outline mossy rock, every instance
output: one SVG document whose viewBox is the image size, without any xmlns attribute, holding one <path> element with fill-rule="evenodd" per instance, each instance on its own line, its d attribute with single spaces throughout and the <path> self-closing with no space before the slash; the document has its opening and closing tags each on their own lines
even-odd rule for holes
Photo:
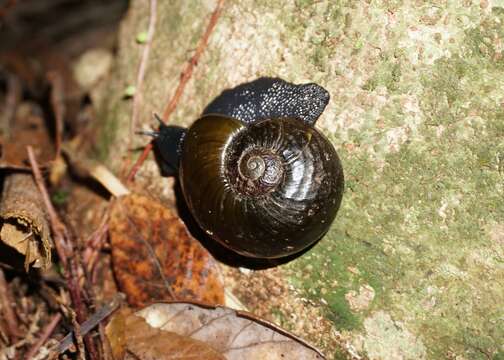
<svg viewBox="0 0 504 360">
<path fill-rule="evenodd" d="M 230 0 L 170 122 L 188 126 L 211 100 L 224 89 L 261 76 L 278 76 L 293 82 L 317 82 L 331 92 L 332 100 L 318 124 L 334 143 L 343 161 L 346 177 L 346 189 L 340 213 L 326 237 L 305 255 L 282 267 L 285 282 L 290 282 L 299 296 L 315 304 L 335 331 L 331 334 L 298 334 L 318 341 L 334 359 L 359 353 L 374 359 L 502 359 L 504 350 L 504 50 L 504 2 L 499 0 L 479 1 L 293 1 L 277 2 Z M 156 30 L 142 92 L 137 128 L 153 126 L 152 112 L 161 112 L 177 85 L 180 74 L 206 25 L 216 1 L 159 2 Z M 132 147 L 146 144 L 142 137 L 129 138 L 132 101 L 123 98 L 124 89 L 135 83 L 142 46 L 135 37 L 147 28 L 149 8 L 146 1 L 134 1 L 122 27 L 116 67 L 101 108 L 104 132 L 101 148 L 110 163 L 117 168 Z M 275 306 L 270 310 L 287 328 L 290 320 Z M 336 335 L 344 346 L 330 349 L 325 338 Z M 154 167 L 147 166 L 142 176 L 150 177 Z"/>
</svg>

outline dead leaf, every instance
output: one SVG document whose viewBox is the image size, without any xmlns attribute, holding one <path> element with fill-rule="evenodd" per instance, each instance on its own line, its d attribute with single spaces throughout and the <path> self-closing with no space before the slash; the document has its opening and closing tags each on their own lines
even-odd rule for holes
<svg viewBox="0 0 504 360">
<path fill-rule="evenodd" d="M 113 196 L 117 197 L 129 194 L 129 191 L 123 183 L 106 167 L 104 165 L 93 159 L 88 158 L 84 155 L 78 152 L 75 148 L 76 143 L 70 143 L 62 144 L 62 148 L 67 160 L 71 166 L 74 173 L 81 178 L 92 177 L 108 190 Z"/>
<path fill-rule="evenodd" d="M 224 300 L 224 293 L 216 262 L 210 254 L 190 235 L 182 222 L 173 211 L 150 198 L 135 194 L 118 198 L 112 207 L 109 231 L 111 242 L 114 273 L 121 289 L 127 294 L 129 303 L 135 306 L 142 306 L 153 301 L 182 299 L 196 301 L 201 301 L 213 304 L 222 304 Z"/>
<path fill-rule="evenodd" d="M 205 343 L 186 336 L 179 335 L 174 332 L 168 332 L 152 327 L 141 317 L 134 314 L 129 314 L 126 310 L 115 315 L 107 326 L 106 331 L 107 337 L 111 345 L 113 355 L 115 360 L 124 359 L 157 359 L 198 360 L 202 359 L 209 360 L 223 360 L 226 358 L 217 351 Z"/>
<path fill-rule="evenodd" d="M 0 238 L 3 243 L 15 249 L 21 254 L 25 256 L 25 270 L 28 270 L 28 266 L 33 263 L 34 267 L 42 267 L 47 268 L 51 262 L 51 240 L 49 234 L 49 226 L 43 204 L 40 194 L 31 174 L 27 173 L 11 173 L 5 177 L 0 206 L 0 217 L 1 223 Z"/>
<path fill-rule="evenodd" d="M 303 342 L 302 340 L 270 323 L 255 318 L 251 315 L 223 307 L 211 308 L 189 303 L 181 303 L 157 303 L 143 309 L 134 314 L 129 315 L 124 313 L 115 316 L 107 328 L 107 335 L 111 344 L 116 359 L 123 359 L 124 354 L 131 350 L 139 359 L 179 359 L 180 352 L 184 352 L 188 359 L 213 359 L 213 352 L 208 352 L 209 356 L 202 356 L 198 346 L 206 345 L 205 352 L 208 347 L 221 356 L 214 359 L 241 360 L 253 359 L 264 360 L 297 359 L 324 359 L 323 355 L 316 349 Z M 189 340 L 196 341 L 194 350 L 186 347 Z"/>
</svg>

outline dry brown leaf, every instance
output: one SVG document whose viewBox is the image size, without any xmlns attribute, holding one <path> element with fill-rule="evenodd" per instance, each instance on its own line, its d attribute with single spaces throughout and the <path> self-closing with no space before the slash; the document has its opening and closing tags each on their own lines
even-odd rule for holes
<svg viewBox="0 0 504 360">
<path fill-rule="evenodd" d="M 106 329 L 106 333 L 112 348 L 113 355 L 115 360 L 126 359 L 134 359 L 138 360 L 157 359 L 162 360 L 166 359 L 189 360 L 224 360 L 225 358 L 217 351 L 205 343 L 186 336 L 182 336 L 172 332 L 163 331 L 147 324 L 144 318 L 124 311 L 114 315 Z"/>
<path fill-rule="evenodd" d="M 123 183 L 107 168 L 96 160 L 88 158 L 84 155 L 76 150 L 75 146 L 79 145 L 79 140 L 74 143 L 66 143 L 62 145 L 62 149 L 66 156 L 66 158 L 72 168 L 73 172 L 80 177 L 86 178 L 87 177 L 92 177 L 108 190 L 112 195 L 116 197 L 128 195 L 129 191 Z"/>
<path fill-rule="evenodd" d="M 51 240 L 49 234 L 49 227 L 42 200 L 40 194 L 31 174 L 27 173 L 11 173 L 5 177 L 0 206 L 0 240 L 5 244 L 15 249 L 21 254 L 25 256 L 24 266 L 26 271 L 32 262 L 34 267 L 42 267 L 47 268 L 51 262 Z"/>
<path fill-rule="evenodd" d="M 223 307 L 210 308 L 190 303 L 158 303 L 145 308 L 135 314 L 116 316 L 110 324 L 107 330 L 107 334 L 112 346 L 116 359 L 121 359 L 126 350 L 138 349 L 135 353 L 141 359 L 172 359 L 182 352 L 188 351 L 185 339 L 189 338 L 199 344 L 205 344 L 215 351 L 227 360 L 245 360 L 316 359 L 320 360 L 325 358 L 320 352 L 293 335 L 269 323 L 255 318 L 249 314 L 239 312 Z M 195 359 L 213 359 L 195 351 L 197 345 L 191 345 L 196 347 L 185 354 L 196 354 Z M 178 345 L 169 346 L 169 342 L 179 342 Z"/>
<path fill-rule="evenodd" d="M 133 194 L 117 199 L 112 207 L 109 231 L 111 242 L 114 273 L 123 292 L 127 294 L 129 303 L 135 306 L 140 306 L 160 300 L 186 300 L 201 301 L 213 304 L 222 304 L 224 300 L 224 293 L 216 262 L 210 254 L 190 235 L 182 222 L 174 212 L 149 197 Z"/>
</svg>

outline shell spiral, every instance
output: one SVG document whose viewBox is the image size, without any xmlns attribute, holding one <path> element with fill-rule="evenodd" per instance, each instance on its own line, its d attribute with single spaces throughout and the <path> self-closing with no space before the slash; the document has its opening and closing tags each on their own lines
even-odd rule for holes
<svg viewBox="0 0 504 360">
<path fill-rule="evenodd" d="M 191 126 L 184 138 L 181 154 L 179 174 L 183 193 L 189 208 L 198 223 L 206 233 L 227 247 L 246 256 L 266 258 L 278 258 L 299 252 L 317 241 L 326 233 L 335 217 L 341 202 L 343 190 L 343 170 L 336 151 L 328 139 L 310 124 L 291 118 L 268 119 L 249 124 L 221 115 L 204 115 Z"/>
</svg>

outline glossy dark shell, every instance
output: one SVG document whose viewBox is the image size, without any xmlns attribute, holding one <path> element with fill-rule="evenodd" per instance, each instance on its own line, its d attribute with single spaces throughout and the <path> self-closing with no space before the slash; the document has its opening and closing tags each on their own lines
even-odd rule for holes
<svg viewBox="0 0 504 360">
<path fill-rule="evenodd" d="M 189 207 L 196 220 L 207 234 L 229 248 L 246 256 L 266 258 L 278 258 L 299 252 L 317 241 L 326 233 L 335 217 L 341 202 L 343 190 L 343 170 L 335 149 L 325 136 L 308 124 L 297 119 L 278 119 L 261 121 L 247 126 L 237 120 L 222 116 L 208 115 L 199 119 L 189 128 L 181 149 L 180 176 L 183 193 Z M 260 185 L 243 180 L 237 167 L 243 151 L 265 153 L 268 159 L 273 158 L 276 162 Z M 283 168 L 279 174 L 270 176 L 280 162 Z"/>
</svg>

